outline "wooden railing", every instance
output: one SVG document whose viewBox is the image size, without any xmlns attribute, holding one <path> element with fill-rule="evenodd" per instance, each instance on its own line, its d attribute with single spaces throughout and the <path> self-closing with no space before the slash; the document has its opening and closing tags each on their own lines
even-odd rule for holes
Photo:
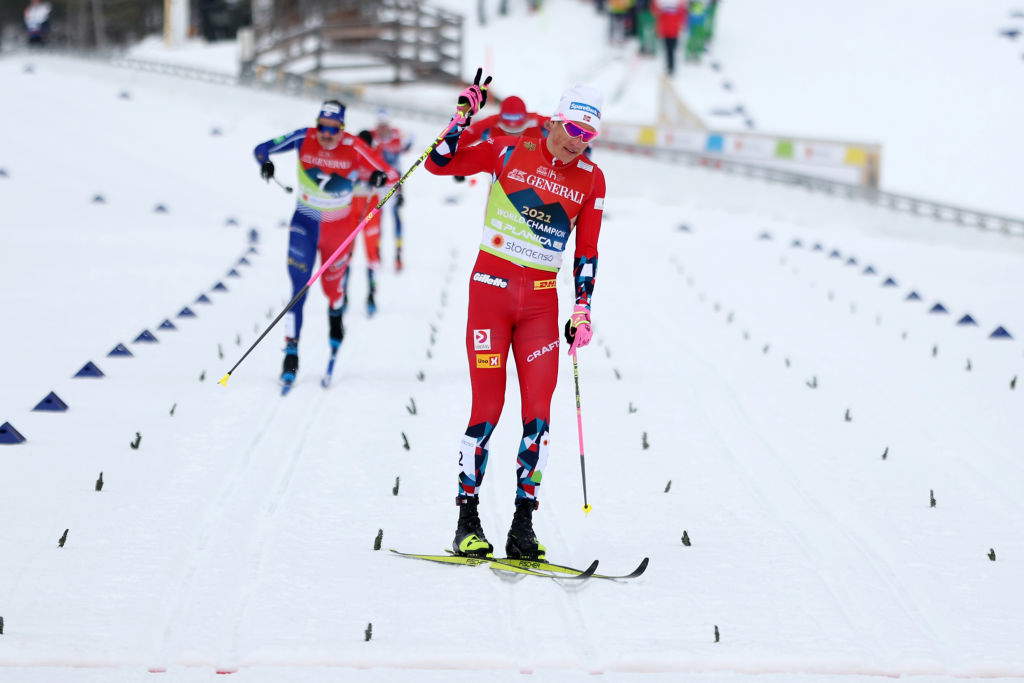
<svg viewBox="0 0 1024 683">
<path fill-rule="evenodd" d="M 242 56 L 242 78 L 250 78 L 260 71 L 286 72 L 302 76 L 323 76 L 330 72 L 359 70 L 359 76 L 339 79 L 362 83 L 397 83 L 426 80 L 456 83 L 461 80 L 463 31 L 462 16 L 429 5 L 417 0 L 339 0 L 322 13 L 303 17 L 293 16 L 268 26 L 254 28 L 251 53 Z"/>
</svg>

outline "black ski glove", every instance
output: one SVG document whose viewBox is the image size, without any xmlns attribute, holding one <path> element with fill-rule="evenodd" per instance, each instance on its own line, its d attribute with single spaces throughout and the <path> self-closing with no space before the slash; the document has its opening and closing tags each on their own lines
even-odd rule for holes
<svg viewBox="0 0 1024 683">
<path fill-rule="evenodd" d="M 465 176 L 453 176 L 453 180 L 456 182 L 460 183 L 465 182 L 466 178 Z"/>
<path fill-rule="evenodd" d="M 375 170 L 370 174 L 369 182 L 372 187 L 379 188 L 384 186 L 387 180 L 387 174 L 379 170 Z"/>
<path fill-rule="evenodd" d="M 263 163 L 261 167 L 260 175 L 265 181 L 269 181 L 274 175 L 275 171 L 275 167 L 272 161 L 268 160 Z"/>
</svg>

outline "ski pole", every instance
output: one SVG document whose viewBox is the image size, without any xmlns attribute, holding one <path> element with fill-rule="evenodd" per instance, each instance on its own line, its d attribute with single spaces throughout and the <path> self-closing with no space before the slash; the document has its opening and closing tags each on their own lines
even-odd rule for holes
<svg viewBox="0 0 1024 683">
<path fill-rule="evenodd" d="M 441 142 L 451 129 L 465 121 L 461 110 L 396 183 L 390 189 L 379 202 L 362 220 L 355 229 L 331 255 L 311 277 L 308 281 L 224 376 L 219 380 L 219 384 L 226 387 L 230 376 L 270 331 L 295 305 L 306 293 L 312 284 L 316 282 L 332 263 L 341 256 L 349 245 L 362 230 L 379 212 L 384 205 L 400 187 L 417 167 L 425 160 L 434 149 Z"/>
<path fill-rule="evenodd" d="M 584 501 L 583 512 L 588 515 L 592 508 L 587 501 L 587 495 L 583 433 L 580 391 L 579 384 L 579 376 L 577 354 L 574 350 L 572 355 L 573 363 L 575 385 L 576 405 L 580 452 L 581 472 Z"/>
<path fill-rule="evenodd" d="M 287 193 L 293 193 L 293 187 L 284 184 L 275 176 L 271 176 L 274 181 Z"/>
</svg>

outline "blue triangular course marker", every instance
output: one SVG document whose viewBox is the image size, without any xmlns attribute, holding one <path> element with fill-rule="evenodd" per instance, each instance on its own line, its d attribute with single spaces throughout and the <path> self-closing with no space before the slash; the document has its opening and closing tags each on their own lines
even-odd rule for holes
<svg viewBox="0 0 1024 683">
<path fill-rule="evenodd" d="M 989 338 L 998 338 L 1013 339 L 1012 335 L 1003 327 L 999 325 L 989 336 Z"/>
<path fill-rule="evenodd" d="M 240 277 L 240 275 L 236 269 L 232 268 L 227 274 L 227 277 Z"/>
<path fill-rule="evenodd" d="M 122 343 L 118 343 L 107 355 L 109 357 L 124 356 L 128 357 L 132 357 L 133 353 L 126 347 Z"/>
<path fill-rule="evenodd" d="M 238 261 L 238 265 L 251 265 L 249 260 L 244 256 Z"/>
<path fill-rule="evenodd" d="M 766 232 L 762 232 L 757 239 L 762 240 L 770 240 L 772 239 L 772 235 L 770 233 Z"/>
<path fill-rule="evenodd" d="M 196 315 L 191 309 L 186 306 L 177 314 L 177 318 L 187 318 L 196 317 Z"/>
<path fill-rule="evenodd" d="M 853 257 L 849 257 L 846 262 L 845 265 L 857 265 L 857 259 Z"/>
<path fill-rule="evenodd" d="M 882 284 L 883 287 L 890 286 L 898 286 L 896 281 L 891 277 L 888 277 Z"/>
<path fill-rule="evenodd" d="M 830 253 L 829 258 L 841 258 L 840 252 L 838 250 L 834 250 Z"/>
<path fill-rule="evenodd" d="M 921 296 L 915 291 L 911 291 L 907 296 L 905 300 L 910 301 L 914 301 L 921 300 Z"/>
<path fill-rule="evenodd" d="M 815 243 L 812 248 L 812 251 L 822 251 L 823 247 L 821 243 Z"/>
<path fill-rule="evenodd" d="M 957 321 L 957 326 L 977 326 L 978 324 L 974 318 L 970 314 L 966 314 Z"/>
<path fill-rule="evenodd" d="M 940 303 L 942 302 L 937 302 L 929 311 L 929 313 L 942 314 L 947 314 L 948 310 Z"/>
<path fill-rule="evenodd" d="M 139 342 L 151 343 L 158 342 L 157 338 L 147 329 L 144 329 L 133 341 L 133 343 L 141 343 Z"/>
<path fill-rule="evenodd" d="M 88 361 L 73 377 L 104 377 L 104 373 L 91 361 Z"/>
<path fill-rule="evenodd" d="M 221 282 L 217 282 L 212 288 L 212 291 L 228 291 L 226 286 Z"/>
<path fill-rule="evenodd" d="M 62 412 L 67 410 L 68 408 L 67 404 L 58 396 L 52 391 L 34 407 L 32 411 L 47 411 Z"/>
<path fill-rule="evenodd" d="M 15 444 L 23 442 L 26 440 L 24 436 L 13 427 L 9 422 L 5 422 L 0 427 L 0 444 Z"/>
<path fill-rule="evenodd" d="M 205 295 L 207 294 L 202 294 L 196 299 L 195 303 L 205 303 L 207 304 L 212 303 L 210 299 Z"/>
<path fill-rule="evenodd" d="M 794 239 L 791 244 L 791 247 L 798 248 L 798 247 L 802 247 L 802 241 L 798 239 Z"/>
<path fill-rule="evenodd" d="M 678 226 L 678 230 L 684 232 L 691 232 L 690 226 L 687 224 L 681 224 Z"/>
<path fill-rule="evenodd" d="M 159 325 L 158 329 L 177 330 L 176 326 L 168 319 L 166 319 Z"/>
<path fill-rule="evenodd" d="M 96 194 L 92 199 L 92 203 L 97 204 L 104 204 L 106 200 L 102 194 Z"/>
<path fill-rule="evenodd" d="M 254 254 L 258 254 L 258 250 L 254 246 L 250 246 L 250 247 L 247 252 L 248 253 Z"/>
<path fill-rule="evenodd" d="M 863 274 L 867 275 L 870 274 L 876 274 L 876 272 L 873 266 L 869 265 L 864 269 Z"/>
<path fill-rule="evenodd" d="M 237 219 L 233 217 L 229 217 L 226 221 L 226 225 L 229 226 L 236 226 L 238 225 L 238 221 Z"/>
</svg>

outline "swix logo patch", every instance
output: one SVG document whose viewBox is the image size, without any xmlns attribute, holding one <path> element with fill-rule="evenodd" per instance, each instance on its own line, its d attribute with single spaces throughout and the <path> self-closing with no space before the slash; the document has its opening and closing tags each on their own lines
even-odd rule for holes
<svg viewBox="0 0 1024 683">
<path fill-rule="evenodd" d="M 504 289 L 508 287 L 508 280 L 480 272 L 474 272 L 473 281 Z"/>
<path fill-rule="evenodd" d="M 488 354 L 478 354 L 476 356 L 476 369 L 495 369 L 501 367 L 501 355 L 496 353 Z"/>
<path fill-rule="evenodd" d="M 559 340 L 556 340 L 530 353 L 527 358 L 527 363 L 531 363 L 535 360 L 541 357 L 541 356 L 557 349 L 559 345 Z"/>
<path fill-rule="evenodd" d="M 474 329 L 473 332 L 474 350 L 479 351 L 487 351 L 491 350 L 491 330 L 489 329 Z"/>
<path fill-rule="evenodd" d="M 534 282 L 534 290 L 539 290 L 556 289 L 556 279 L 551 279 L 549 280 L 540 280 Z"/>
</svg>

